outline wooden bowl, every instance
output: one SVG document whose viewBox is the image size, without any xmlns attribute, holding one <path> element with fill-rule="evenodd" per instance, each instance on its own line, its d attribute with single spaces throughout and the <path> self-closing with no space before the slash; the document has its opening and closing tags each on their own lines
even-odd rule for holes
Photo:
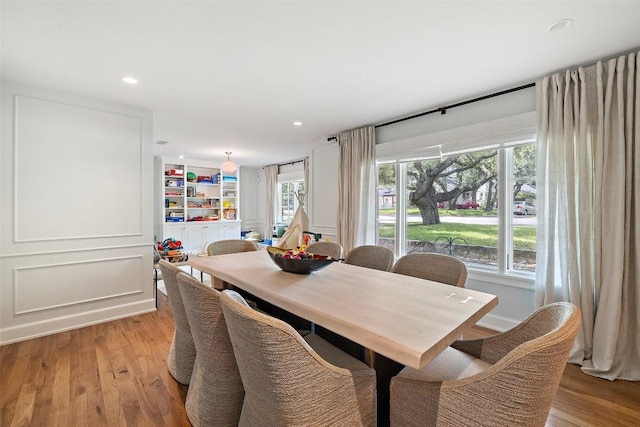
<svg viewBox="0 0 640 427">
<path fill-rule="evenodd" d="M 270 257 L 276 265 L 277 265 L 284 271 L 299 274 L 310 274 L 311 272 L 319 270 L 338 260 L 334 259 L 291 259 L 283 258 L 282 254 L 267 251 Z"/>
</svg>

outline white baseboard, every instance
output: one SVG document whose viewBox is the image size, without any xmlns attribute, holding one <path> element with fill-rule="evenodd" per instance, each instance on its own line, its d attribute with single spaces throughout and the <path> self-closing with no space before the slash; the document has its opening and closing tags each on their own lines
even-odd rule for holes
<svg viewBox="0 0 640 427">
<path fill-rule="evenodd" d="M 146 313 L 156 311 L 155 299 L 149 299 L 119 306 L 112 307 L 55 318 L 43 320 L 26 324 L 0 329 L 0 345 L 3 345 L 35 338 L 106 322 L 118 319 Z"/>
</svg>

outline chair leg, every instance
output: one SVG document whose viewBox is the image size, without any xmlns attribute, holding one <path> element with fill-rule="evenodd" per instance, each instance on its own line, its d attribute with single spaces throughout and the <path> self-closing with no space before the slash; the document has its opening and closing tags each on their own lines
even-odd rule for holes
<svg viewBox="0 0 640 427">
<path fill-rule="evenodd" d="M 157 294 L 158 290 L 157 286 L 158 278 L 158 272 L 157 268 L 154 268 L 154 294 L 155 304 L 156 310 L 158 307 L 158 298 Z"/>
</svg>

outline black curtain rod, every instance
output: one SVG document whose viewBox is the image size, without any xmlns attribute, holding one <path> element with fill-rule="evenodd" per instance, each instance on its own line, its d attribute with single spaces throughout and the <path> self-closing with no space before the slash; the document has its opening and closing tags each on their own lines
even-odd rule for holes
<svg viewBox="0 0 640 427">
<path fill-rule="evenodd" d="M 292 165 L 300 162 L 304 162 L 305 159 L 299 159 L 301 160 L 297 160 L 284 163 L 280 164 L 276 164 L 274 165 L 279 167 L 281 166 Z"/>
<path fill-rule="evenodd" d="M 292 165 L 297 163 L 304 162 L 304 159 L 300 159 L 302 160 L 298 160 L 285 163 L 279 164 L 276 166 L 281 166 Z"/>
<path fill-rule="evenodd" d="M 382 127 L 431 114 L 439 112 L 443 115 L 446 114 L 446 110 L 453 108 L 488 99 L 499 96 L 529 88 L 534 87 L 536 83 L 531 83 L 490 94 L 457 103 L 409 116 L 380 124 L 374 126 L 375 129 Z M 336 140 L 337 136 L 332 136 L 327 139 L 327 141 Z"/>
</svg>

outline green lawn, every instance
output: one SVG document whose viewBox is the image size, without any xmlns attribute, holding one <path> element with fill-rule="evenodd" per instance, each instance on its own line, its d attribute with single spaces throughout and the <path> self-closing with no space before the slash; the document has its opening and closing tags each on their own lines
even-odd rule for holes
<svg viewBox="0 0 640 427">
<path fill-rule="evenodd" d="M 448 223 L 444 223 L 433 225 L 426 225 L 410 223 L 407 230 L 407 238 L 410 240 L 434 241 L 440 237 L 455 238 L 462 238 L 470 245 L 477 246 L 497 247 L 498 234 L 497 225 L 483 225 Z M 536 250 L 536 227 L 514 227 L 514 248 Z M 380 229 L 380 237 L 394 238 L 394 224 L 381 224 Z"/>
</svg>

